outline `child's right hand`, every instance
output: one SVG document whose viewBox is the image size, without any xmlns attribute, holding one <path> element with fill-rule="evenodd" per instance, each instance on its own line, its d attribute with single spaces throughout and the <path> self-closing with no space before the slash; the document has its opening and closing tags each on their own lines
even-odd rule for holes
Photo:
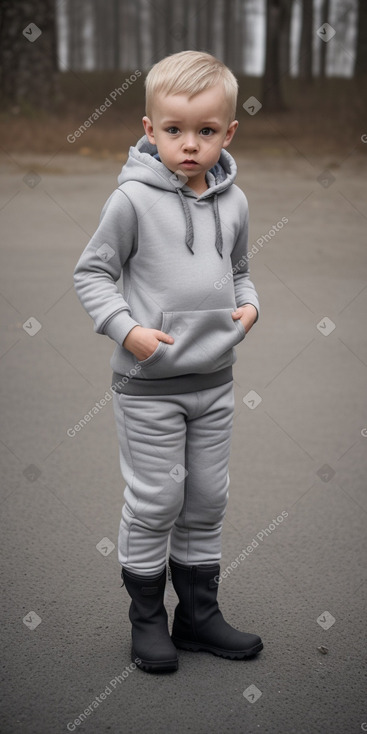
<svg viewBox="0 0 367 734">
<path fill-rule="evenodd" d="M 126 337 L 122 345 L 124 348 L 133 353 L 136 358 L 141 361 L 151 356 L 156 349 L 160 340 L 169 344 L 175 343 L 173 337 L 157 329 L 146 328 L 141 326 L 134 326 Z"/>
</svg>

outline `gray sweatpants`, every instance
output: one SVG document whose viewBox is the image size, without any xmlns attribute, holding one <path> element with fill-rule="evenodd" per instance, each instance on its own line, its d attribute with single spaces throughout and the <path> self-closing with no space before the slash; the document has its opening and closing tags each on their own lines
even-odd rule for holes
<svg viewBox="0 0 367 734">
<path fill-rule="evenodd" d="M 228 497 L 229 478 L 228 467 L 234 408 L 234 395 L 233 380 L 219 386 L 194 392 L 151 396 L 114 393 L 113 402 L 119 443 L 121 472 L 126 483 L 118 543 L 118 559 L 124 568 L 143 575 L 153 575 L 162 571 L 166 564 L 168 543 L 170 537 L 170 554 L 174 560 L 187 564 L 212 563 L 221 559 L 221 533 Z"/>
</svg>

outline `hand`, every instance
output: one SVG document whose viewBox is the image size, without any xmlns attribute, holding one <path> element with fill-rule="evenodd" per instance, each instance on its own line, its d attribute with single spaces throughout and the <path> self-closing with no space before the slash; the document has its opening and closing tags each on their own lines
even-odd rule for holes
<svg viewBox="0 0 367 734">
<path fill-rule="evenodd" d="M 231 314 L 234 321 L 240 318 L 247 334 L 253 325 L 257 317 L 257 309 L 251 304 L 246 304 L 239 307 Z"/>
<path fill-rule="evenodd" d="M 132 328 L 126 337 L 122 344 L 128 351 L 132 352 L 139 361 L 146 359 L 154 353 L 160 341 L 170 344 L 174 343 L 173 337 L 157 329 L 145 328 L 137 325 Z"/>
</svg>

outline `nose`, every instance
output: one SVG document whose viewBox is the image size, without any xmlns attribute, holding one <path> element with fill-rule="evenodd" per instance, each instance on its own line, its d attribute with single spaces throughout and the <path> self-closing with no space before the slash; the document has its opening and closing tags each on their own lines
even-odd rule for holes
<svg viewBox="0 0 367 734">
<path fill-rule="evenodd" d="M 187 135 L 184 142 L 184 150 L 188 152 L 192 152 L 196 150 L 197 150 L 197 141 L 195 135 Z"/>
</svg>

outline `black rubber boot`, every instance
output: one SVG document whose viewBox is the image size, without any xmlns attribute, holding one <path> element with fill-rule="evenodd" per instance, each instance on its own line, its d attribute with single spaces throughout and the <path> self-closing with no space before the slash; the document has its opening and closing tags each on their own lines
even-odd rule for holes
<svg viewBox="0 0 367 734">
<path fill-rule="evenodd" d="M 132 601 L 129 610 L 129 617 L 132 624 L 132 642 L 131 659 L 143 670 L 150 673 L 163 672 L 172 672 L 178 669 L 177 651 L 171 639 L 168 628 L 168 616 L 163 602 L 166 579 L 166 569 L 159 575 L 152 577 L 135 574 L 122 568 L 121 575 Z"/>
<path fill-rule="evenodd" d="M 253 656 L 263 649 L 263 643 L 258 635 L 238 631 L 225 621 L 219 608 L 217 600 L 218 586 L 216 578 L 221 573 L 219 564 L 189 566 L 173 561 L 170 557 L 169 563 L 171 570 L 172 582 L 179 599 L 175 612 L 172 633 L 172 640 L 177 648 L 193 651 L 207 651 L 221 657 L 233 659 L 245 659 Z"/>
</svg>

